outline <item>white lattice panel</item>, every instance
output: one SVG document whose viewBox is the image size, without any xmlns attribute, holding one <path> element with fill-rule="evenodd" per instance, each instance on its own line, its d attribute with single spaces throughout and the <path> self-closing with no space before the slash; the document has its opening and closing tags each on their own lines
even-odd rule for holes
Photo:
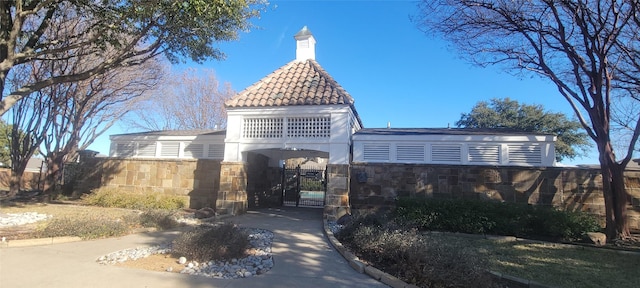
<svg viewBox="0 0 640 288">
<path fill-rule="evenodd" d="M 325 138 L 330 137 L 331 123 L 331 117 L 288 117 L 287 120 L 287 137 L 294 138 Z"/>
<path fill-rule="evenodd" d="M 283 137 L 283 128 L 284 118 L 245 118 L 243 122 L 243 138 L 279 138 Z"/>
</svg>

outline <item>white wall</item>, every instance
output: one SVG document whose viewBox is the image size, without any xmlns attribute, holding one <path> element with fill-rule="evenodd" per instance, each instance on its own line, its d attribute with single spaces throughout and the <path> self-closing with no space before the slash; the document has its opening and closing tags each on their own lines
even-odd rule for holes
<svg viewBox="0 0 640 288">
<path fill-rule="evenodd" d="M 275 157 L 279 154 L 288 157 L 287 153 L 304 154 L 311 156 L 328 156 L 330 164 L 348 164 L 350 159 L 351 130 L 353 114 L 349 105 L 306 105 L 303 106 L 269 107 L 233 108 L 228 110 L 227 135 L 225 139 L 225 154 L 224 161 L 231 162 L 242 162 L 246 160 L 242 153 L 253 151 L 267 155 L 271 153 L 271 157 Z M 287 137 L 286 119 L 296 117 L 331 117 L 330 137 Z M 244 118 L 285 118 L 282 136 L 275 138 L 244 138 L 242 134 Z"/>
<path fill-rule="evenodd" d="M 433 164 L 477 165 L 515 166 L 527 166 L 550 167 L 555 165 L 554 136 L 544 135 L 392 135 L 356 135 L 354 137 L 353 161 L 367 163 L 400 163 Z"/>
</svg>

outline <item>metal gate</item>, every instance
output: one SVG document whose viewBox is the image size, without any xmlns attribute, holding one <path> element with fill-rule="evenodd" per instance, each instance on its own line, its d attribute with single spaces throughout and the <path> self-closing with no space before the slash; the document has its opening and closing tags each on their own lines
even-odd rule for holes
<svg viewBox="0 0 640 288">
<path fill-rule="evenodd" d="M 283 176 L 282 183 L 283 190 L 282 205 L 285 206 L 308 207 L 324 207 L 325 201 L 326 181 L 325 170 L 319 169 L 301 169 L 299 166 L 295 168 L 283 168 Z"/>
</svg>

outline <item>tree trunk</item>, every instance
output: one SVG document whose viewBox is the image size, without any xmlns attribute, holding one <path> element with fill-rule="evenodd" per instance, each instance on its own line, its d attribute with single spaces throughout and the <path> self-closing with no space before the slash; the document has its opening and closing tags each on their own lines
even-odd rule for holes
<svg viewBox="0 0 640 288">
<path fill-rule="evenodd" d="M 13 153 L 17 153 L 12 147 L 11 151 L 12 155 L 11 171 L 11 175 L 9 183 L 9 189 L 10 187 L 9 196 L 12 197 L 17 195 L 22 187 L 24 172 L 25 171 L 30 158 L 30 156 L 24 158 L 18 157 L 14 157 Z"/>
<path fill-rule="evenodd" d="M 605 230 L 608 241 L 619 239 L 628 239 L 630 236 L 630 231 L 627 219 L 627 210 L 628 198 L 624 182 L 624 167 L 615 161 L 615 157 L 609 141 L 604 143 L 598 143 L 603 185 L 603 194 L 605 202 L 606 216 L 606 225 Z"/>
<path fill-rule="evenodd" d="M 52 200 L 52 196 L 56 193 L 58 181 L 60 177 L 62 170 L 64 155 L 65 154 L 56 152 L 52 153 L 46 157 L 47 168 L 44 179 L 44 186 L 43 191 L 44 197 L 43 201 L 48 201 Z"/>
<path fill-rule="evenodd" d="M 23 176 L 23 172 L 21 171 L 13 171 L 12 169 L 9 184 L 9 197 L 11 197 L 15 196 L 19 193 Z"/>
</svg>

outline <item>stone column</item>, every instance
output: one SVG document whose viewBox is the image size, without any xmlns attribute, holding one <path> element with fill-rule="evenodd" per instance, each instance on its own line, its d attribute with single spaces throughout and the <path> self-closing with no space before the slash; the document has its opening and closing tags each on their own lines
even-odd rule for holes
<svg viewBox="0 0 640 288">
<path fill-rule="evenodd" d="M 227 214 L 238 215 L 246 212 L 248 207 L 246 187 L 247 189 L 247 170 L 246 163 L 228 162 L 221 163 L 220 186 L 216 203 L 216 212 L 219 214 Z"/>
<path fill-rule="evenodd" d="M 349 195 L 349 165 L 337 164 L 328 164 L 326 169 L 327 177 L 327 184 L 326 201 L 324 209 L 324 218 L 328 220 L 336 220 L 346 214 L 350 214 Z"/>
</svg>

